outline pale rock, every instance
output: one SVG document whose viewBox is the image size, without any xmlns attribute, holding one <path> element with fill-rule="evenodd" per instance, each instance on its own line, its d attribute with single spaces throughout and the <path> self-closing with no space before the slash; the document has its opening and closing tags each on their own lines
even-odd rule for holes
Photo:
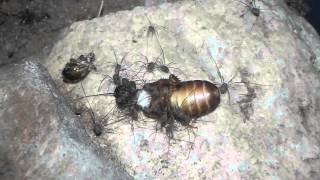
<svg viewBox="0 0 320 180">
<path fill-rule="evenodd" d="M 228 96 L 222 96 L 222 102 L 215 111 L 201 118 L 194 124 L 197 128 L 190 131 L 183 129 L 175 134 L 176 140 L 169 145 L 165 133 L 155 131 L 156 122 L 150 122 L 141 114 L 138 121 L 131 126 L 129 119 L 109 126 L 115 133 L 105 133 L 99 142 L 102 146 L 109 141 L 130 174 L 137 179 L 309 179 L 320 179 L 320 152 L 319 148 L 320 142 L 320 82 L 319 78 L 320 62 L 320 40 L 314 29 L 302 18 L 294 14 L 281 2 L 274 0 L 263 2 L 258 0 L 256 5 L 263 9 L 259 17 L 255 17 L 249 12 L 241 18 L 242 11 L 246 10 L 245 6 L 237 1 L 229 0 L 204 0 L 202 1 L 185 1 L 173 4 L 166 3 L 156 7 L 138 7 L 131 11 L 122 11 L 99 18 L 75 23 L 65 30 L 63 37 L 54 47 L 46 61 L 46 66 L 54 79 L 64 91 L 70 91 L 72 96 L 84 96 L 79 84 L 62 84 L 61 71 L 70 58 L 91 52 L 96 54 L 97 71 L 92 71 L 82 82 L 87 95 L 114 91 L 114 86 L 108 78 L 101 85 L 101 80 L 107 75 L 112 77 L 115 60 L 112 49 L 116 51 L 118 62 L 125 56 L 122 66 L 126 69 L 121 75 L 137 81 L 142 79 L 151 82 L 169 75 L 160 72 L 146 73 L 143 62 L 147 62 L 142 54 L 152 60 L 160 55 L 160 49 L 155 36 L 147 41 L 148 17 L 158 31 L 157 36 L 164 51 L 167 63 L 172 62 L 171 71 L 183 81 L 200 79 L 220 82 L 213 59 L 216 62 L 226 82 L 235 74 L 235 81 L 250 81 L 250 86 L 232 84 L 230 90 L 231 96 L 229 105 Z M 115 107 L 113 96 L 88 98 L 95 113 L 102 117 Z M 108 116 L 108 122 L 104 120 L 105 124 L 118 119 L 121 113 L 115 111 Z M 144 84 L 139 83 L 139 88 Z"/>
</svg>

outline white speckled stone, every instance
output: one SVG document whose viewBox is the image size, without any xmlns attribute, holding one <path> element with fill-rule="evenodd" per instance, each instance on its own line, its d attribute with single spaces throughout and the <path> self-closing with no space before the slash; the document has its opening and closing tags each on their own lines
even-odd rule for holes
<svg viewBox="0 0 320 180">
<path fill-rule="evenodd" d="M 49 71 L 58 84 L 62 84 L 61 71 L 69 59 L 93 51 L 98 59 L 95 63 L 98 70 L 90 73 L 83 83 L 87 94 L 96 94 L 101 80 L 106 75 L 113 76 L 114 57 L 111 46 L 115 49 L 119 61 L 129 51 L 122 65 L 128 69 L 124 75 L 132 79 L 152 81 L 168 75 L 157 72 L 153 74 L 144 73 L 144 68 L 139 74 L 139 68 L 145 60 L 141 54 L 147 55 L 150 60 L 160 54 L 160 49 L 155 38 L 148 41 L 149 48 L 147 52 L 147 30 L 149 25 L 146 14 L 158 30 L 158 37 L 165 53 L 166 61 L 173 62 L 171 71 L 182 80 L 205 79 L 220 82 L 215 65 L 209 55 L 208 50 L 219 67 L 226 81 L 236 74 L 235 81 L 247 80 L 261 85 L 252 84 L 256 97 L 246 101 L 247 88 L 242 85 L 231 88 L 231 104 L 228 103 L 228 96 L 223 95 L 221 104 L 215 111 L 199 119 L 193 132 L 183 129 L 175 134 L 179 141 L 171 141 L 170 147 L 165 135 L 161 132 L 155 132 L 156 123 L 148 120 L 141 114 L 139 122 L 135 123 L 132 130 L 128 120 L 108 127 L 115 130 L 115 134 L 105 134 L 97 140 L 103 147 L 110 143 L 130 173 L 137 179 L 305 179 L 320 179 L 319 143 L 320 120 L 320 95 L 319 91 L 320 49 L 319 37 L 314 30 L 304 19 L 293 14 L 281 2 L 270 0 L 266 3 L 258 1 L 257 5 L 264 9 L 258 19 L 248 12 L 242 19 L 239 14 L 246 8 L 235 0 L 204 0 L 202 1 L 187 1 L 147 8 L 138 7 L 131 11 L 124 11 L 88 21 L 76 22 L 66 30 L 63 37 L 55 46 L 46 60 L 46 65 Z M 95 112 L 102 117 L 116 105 L 113 97 L 95 97 L 89 99 Z M 72 89 L 72 96 L 84 96 L 79 84 L 71 85 L 65 84 L 60 87 L 67 91 Z M 100 92 L 112 92 L 113 84 L 106 80 L 101 86 Z M 109 121 L 115 121 L 121 114 L 116 112 L 109 116 Z M 247 107 L 249 120 L 246 120 L 245 115 L 240 107 Z"/>
</svg>

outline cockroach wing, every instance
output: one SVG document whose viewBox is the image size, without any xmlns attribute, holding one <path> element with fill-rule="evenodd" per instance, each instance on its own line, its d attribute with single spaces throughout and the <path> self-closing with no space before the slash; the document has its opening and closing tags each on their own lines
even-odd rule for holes
<svg viewBox="0 0 320 180">
<path fill-rule="evenodd" d="M 197 118 L 205 115 L 215 110 L 220 102 L 220 93 L 218 87 L 211 83 L 207 81 L 197 80 L 192 81 L 186 81 L 178 83 L 177 88 L 173 90 L 170 99 L 171 106 L 175 108 L 180 108 L 187 115 L 191 118 Z"/>
</svg>

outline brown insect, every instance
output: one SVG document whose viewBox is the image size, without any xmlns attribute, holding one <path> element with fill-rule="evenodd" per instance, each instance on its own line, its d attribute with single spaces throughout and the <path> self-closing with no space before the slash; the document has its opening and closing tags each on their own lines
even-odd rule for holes
<svg viewBox="0 0 320 180">
<path fill-rule="evenodd" d="M 208 81 L 201 80 L 185 81 L 180 81 L 175 75 L 171 74 L 168 79 L 161 79 L 152 83 L 145 84 L 143 88 L 137 92 L 137 104 L 142 110 L 146 117 L 157 119 L 161 123 L 161 128 L 165 128 L 169 137 L 173 138 L 173 131 L 175 127 L 175 121 L 180 122 L 183 126 L 191 127 L 191 122 L 195 119 L 210 113 L 216 109 L 220 103 L 220 95 L 228 92 L 224 89 L 224 85 L 219 88 L 214 84 Z"/>
<path fill-rule="evenodd" d="M 95 60 L 95 55 L 94 53 L 90 53 L 86 55 L 81 55 L 76 59 L 71 58 L 70 60 L 65 66 L 62 72 L 63 80 L 64 82 L 69 83 L 75 83 L 79 82 L 85 78 L 89 73 L 92 69 L 96 70 L 96 68 L 93 63 L 96 59 Z"/>
<path fill-rule="evenodd" d="M 180 82 L 175 88 L 172 92 L 170 99 L 171 106 L 177 108 L 181 109 L 187 115 L 191 118 L 195 118 L 203 116 L 215 110 L 220 102 L 220 93 L 219 88 L 210 82 L 201 80 L 195 80 L 193 81 L 188 81 Z"/>
</svg>

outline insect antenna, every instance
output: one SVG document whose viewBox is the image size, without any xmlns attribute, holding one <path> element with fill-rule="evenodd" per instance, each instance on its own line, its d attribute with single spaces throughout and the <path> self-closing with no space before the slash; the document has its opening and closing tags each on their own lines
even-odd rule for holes
<svg viewBox="0 0 320 180">
<path fill-rule="evenodd" d="M 249 84 L 259 86 L 271 86 L 273 85 L 269 85 L 257 83 L 248 82 L 238 81 L 239 82 L 234 82 L 230 83 L 230 85 L 239 84 Z"/>
</svg>

